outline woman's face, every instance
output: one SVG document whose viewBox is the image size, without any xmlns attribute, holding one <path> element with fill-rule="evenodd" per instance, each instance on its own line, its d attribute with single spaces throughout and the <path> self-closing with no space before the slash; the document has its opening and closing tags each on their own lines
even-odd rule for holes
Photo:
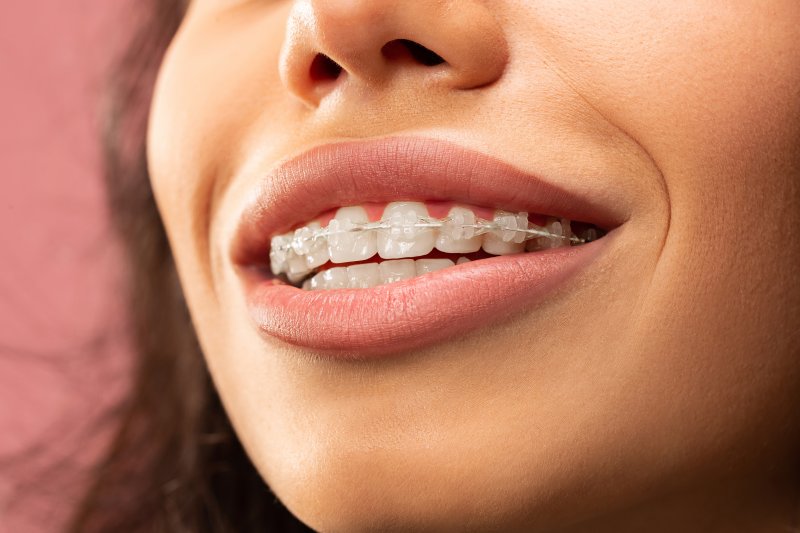
<svg viewBox="0 0 800 533">
<path fill-rule="evenodd" d="M 488 529 L 536 531 L 571 527 L 618 531 L 658 523 L 671 530 L 700 513 L 722 529 L 747 517 L 790 521 L 788 492 L 800 442 L 795 402 L 800 395 L 800 287 L 795 278 L 800 256 L 800 6 L 796 0 L 645 2 L 638 0 L 388 0 L 194 1 L 166 58 L 156 89 L 149 139 L 152 181 L 201 344 L 224 404 L 252 460 L 279 498 L 302 520 L 322 531 Z M 432 217 L 452 201 L 492 220 L 493 208 L 592 223 L 609 233 L 595 242 L 478 260 L 389 285 L 372 288 L 305 291 L 275 280 L 269 271 L 271 238 L 322 218 L 322 227 L 338 207 L 366 205 L 372 221 L 393 201 L 422 201 Z"/>
</svg>

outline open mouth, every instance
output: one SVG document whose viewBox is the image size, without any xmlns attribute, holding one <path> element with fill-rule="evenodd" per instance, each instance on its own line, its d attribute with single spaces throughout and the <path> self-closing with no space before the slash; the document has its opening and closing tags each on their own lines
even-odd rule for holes
<svg viewBox="0 0 800 533">
<path fill-rule="evenodd" d="M 279 341 L 336 357 L 371 358 L 401 352 L 458 337 L 537 308 L 560 287 L 594 263 L 627 218 L 626 202 L 609 202 L 609 198 L 625 198 L 609 188 L 592 192 L 573 179 L 575 191 L 559 186 L 556 181 L 515 167 L 494 157 L 446 141 L 421 137 L 398 136 L 320 145 L 281 162 L 264 177 L 247 200 L 231 243 L 231 261 L 238 272 L 248 311 L 259 333 L 269 342 Z"/>
<path fill-rule="evenodd" d="M 326 213 L 305 224 L 294 231 L 273 237 L 270 243 L 270 268 L 273 275 L 286 283 L 305 290 L 329 290 L 353 288 L 369 288 L 413 278 L 468 262 L 499 256 L 581 245 L 601 238 L 607 231 L 592 224 L 544 215 L 505 211 L 440 201 L 419 202 L 402 201 L 379 204 L 375 203 L 344 207 Z"/>
</svg>

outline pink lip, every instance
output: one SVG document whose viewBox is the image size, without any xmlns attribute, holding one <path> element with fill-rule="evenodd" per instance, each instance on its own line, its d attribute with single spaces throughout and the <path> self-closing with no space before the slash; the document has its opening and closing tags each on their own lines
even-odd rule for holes
<svg viewBox="0 0 800 533">
<path fill-rule="evenodd" d="M 335 357 L 366 358 L 399 353 L 459 336 L 530 310 L 590 262 L 605 248 L 610 236 L 586 245 L 474 261 L 417 278 L 369 289 L 322 291 L 303 291 L 254 273 L 268 263 L 269 238 L 330 209 L 342 206 L 407 199 L 426 200 L 446 199 L 465 203 L 565 217 L 611 229 L 624 222 L 622 215 L 492 157 L 443 141 L 414 137 L 393 137 L 366 141 L 319 146 L 277 167 L 264 181 L 262 189 L 245 210 L 232 247 L 233 262 L 242 267 L 241 272 L 250 313 L 260 331 L 269 337 Z"/>
</svg>

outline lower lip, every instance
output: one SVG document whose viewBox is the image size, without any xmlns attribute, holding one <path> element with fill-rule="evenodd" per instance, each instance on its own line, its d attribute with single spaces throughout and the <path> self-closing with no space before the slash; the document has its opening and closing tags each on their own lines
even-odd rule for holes
<svg viewBox="0 0 800 533">
<path fill-rule="evenodd" d="M 332 358 L 371 359 L 390 356 L 460 337 L 535 309 L 559 287 L 587 268 L 606 246 L 607 237 L 585 245 L 473 261 L 410 279 L 368 289 L 350 289 L 307 291 L 261 279 L 249 282 L 246 291 L 250 313 L 260 331 L 268 337 L 311 350 Z"/>
</svg>

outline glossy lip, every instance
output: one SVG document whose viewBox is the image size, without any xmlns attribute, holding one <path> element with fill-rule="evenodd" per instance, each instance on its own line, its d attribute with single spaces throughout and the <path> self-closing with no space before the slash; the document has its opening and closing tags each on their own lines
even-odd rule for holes
<svg viewBox="0 0 800 533">
<path fill-rule="evenodd" d="M 335 357 L 372 358 L 407 351 L 458 336 L 521 313 L 533 307 L 588 264 L 608 245 L 610 235 L 590 244 L 494 258 L 471 262 L 400 282 L 368 289 L 347 289 L 328 291 L 303 291 L 257 273 L 267 265 L 270 238 L 329 209 L 368 202 L 387 202 L 406 199 L 443 200 L 551 215 L 592 223 L 610 230 L 624 223 L 624 215 L 489 156 L 443 141 L 417 137 L 392 137 L 365 141 L 344 142 L 316 147 L 276 167 L 262 183 L 262 187 L 245 209 L 233 242 L 231 256 L 241 275 L 250 313 L 261 334 L 298 346 L 312 349 Z"/>
</svg>

